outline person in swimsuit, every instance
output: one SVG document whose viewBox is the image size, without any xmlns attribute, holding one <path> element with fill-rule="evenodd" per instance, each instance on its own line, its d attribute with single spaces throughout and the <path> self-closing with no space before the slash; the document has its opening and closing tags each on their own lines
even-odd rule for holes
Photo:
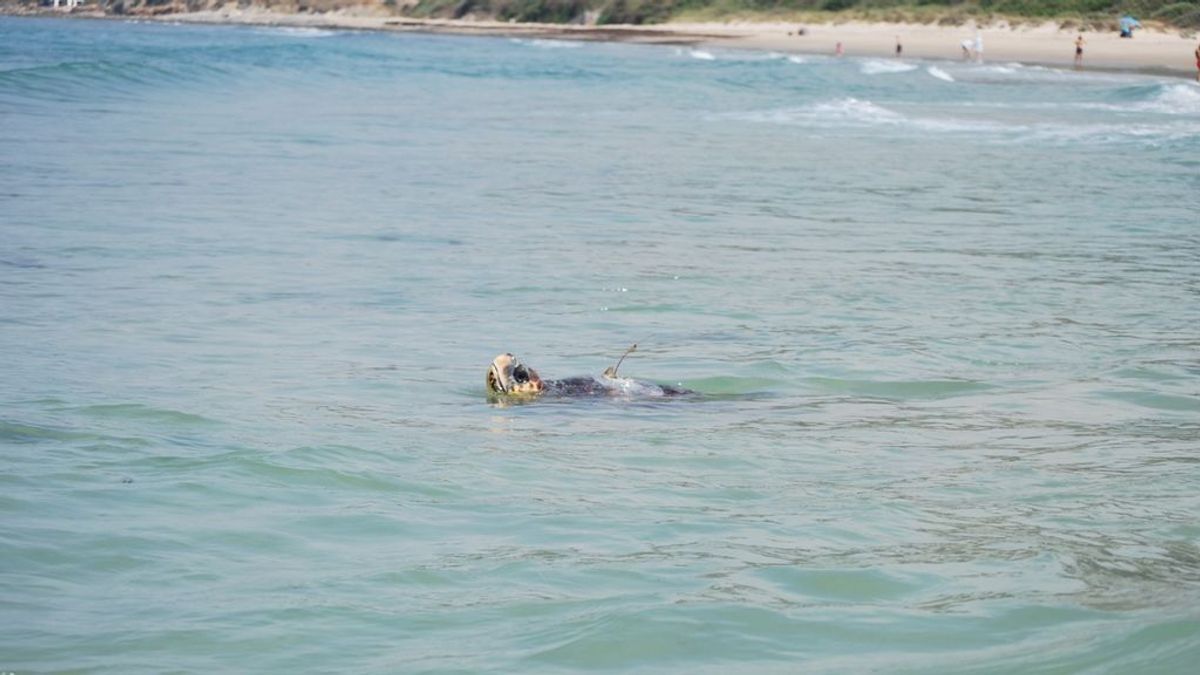
<svg viewBox="0 0 1200 675">
<path fill-rule="evenodd" d="M 1197 73 L 1196 80 L 1200 83 L 1200 45 L 1199 43 L 1194 53 L 1196 59 Z"/>
<path fill-rule="evenodd" d="M 1074 64 L 1076 68 L 1082 67 L 1083 50 L 1083 46 L 1085 42 L 1083 35 L 1080 33 L 1075 42 L 1075 51 Z"/>
</svg>

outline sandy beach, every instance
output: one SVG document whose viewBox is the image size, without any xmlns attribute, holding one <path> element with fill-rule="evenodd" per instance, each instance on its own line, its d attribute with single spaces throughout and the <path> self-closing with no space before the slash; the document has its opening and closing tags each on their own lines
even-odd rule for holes
<svg viewBox="0 0 1200 675">
<path fill-rule="evenodd" d="M 799 24 L 740 22 L 714 23 L 673 23 L 644 26 L 588 26 L 545 24 L 522 24 L 488 21 L 421 20 L 349 10 L 324 13 L 286 14 L 253 9 L 159 15 L 153 20 L 198 23 L 220 23 L 514 36 L 583 40 L 606 40 L 760 50 L 807 54 L 833 54 L 840 41 L 846 56 L 894 57 L 897 38 L 902 43 L 904 58 L 962 60 L 962 41 L 982 37 L 984 61 L 1033 64 L 1072 69 L 1075 41 L 1080 32 L 1060 30 L 1056 24 L 1011 26 L 1001 23 L 979 26 L 969 23 L 959 26 L 875 23 Z M 1194 77 L 1196 70 L 1193 54 L 1198 38 L 1146 28 L 1137 32 L 1134 39 L 1120 39 L 1116 33 L 1082 32 L 1085 40 L 1083 69 L 1126 70 Z"/>
<path fill-rule="evenodd" d="M 984 61 L 1015 62 L 1068 68 L 1073 67 L 1074 41 L 1081 33 L 1063 31 L 1053 24 L 1023 27 L 965 25 L 957 27 L 923 25 L 847 23 L 805 26 L 805 36 L 794 35 L 797 26 L 762 24 L 750 26 L 676 26 L 680 30 L 700 30 L 712 34 L 723 29 L 732 34 L 728 44 L 756 49 L 818 53 L 833 53 L 838 42 L 842 42 L 846 56 L 894 56 L 897 38 L 902 43 L 904 57 L 927 59 L 963 59 L 961 42 L 980 36 L 984 47 L 982 57 Z M 1122 39 L 1115 33 L 1084 32 L 1084 67 L 1194 73 L 1193 51 L 1197 41 L 1183 38 L 1179 34 L 1139 30 L 1134 39 Z"/>
</svg>

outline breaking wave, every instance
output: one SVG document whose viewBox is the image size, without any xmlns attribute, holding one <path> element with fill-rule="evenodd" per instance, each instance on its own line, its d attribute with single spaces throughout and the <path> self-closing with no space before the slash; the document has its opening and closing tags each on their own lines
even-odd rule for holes
<svg viewBox="0 0 1200 675">
<path fill-rule="evenodd" d="M 933 115 L 912 115 L 863 99 L 848 97 L 801 106 L 716 115 L 717 119 L 829 129 L 836 129 L 904 127 L 933 134 L 952 133 L 971 133 L 999 143 L 1026 142 L 1070 142 L 1115 143 L 1133 141 L 1148 141 L 1157 142 L 1200 137 L 1200 122 L 1159 124 L 1149 122 L 1136 124 L 1082 123 L 1075 121 L 1057 121 L 1029 122 L 957 116 L 953 114 Z"/>
<path fill-rule="evenodd" d="M 330 37 L 338 34 L 338 31 L 328 29 L 312 27 L 299 27 L 280 26 L 276 27 L 268 27 L 256 28 L 253 32 L 264 35 L 277 35 L 296 38 L 317 38 Z"/>
<path fill-rule="evenodd" d="M 532 39 L 518 38 L 512 38 L 512 43 L 543 49 L 576 49 L 584 46 L 584 42 L 554 39 L 536 38 Z"/>
<path fill-rule="evenodd" d="M 1129 100 L 1118 103 L 1090 104 L 1086 107 L 1122 112 L 1150 113 L 1167 115 L 1200 116 L 1200 86 L 1192 84 L 1163 84 L 1147 87 L 1131 87 L 1121 91 L 1118 95 Z"/>
<path fill-rule="evenodd" d="M 162 86 L 174 87 L 184 83 L 199 81 L 226 74 L 226 70 L 216 65 L 200 63 L 122 62 L 106 60 L 70 60 L 56 63 L 34 64 L 0 71 L 0 98 L 7 99 L 54 102 L 119 100 L 137 97 L 146 91 Z"/>
<path fill-rule="evenodd" d="M 892 61 L 880 59 L 866 59 L 860 65 L 860 71 L 866 75 L 892 74 L 908 72 L 915 70 L 919 67 L 911 63 L 900 61 Z"/>
<path fill-rule="evenodd" d="M 940 68 L 933 66 L 929 66 L 926 71 L 932 76 L 938 79 L 949 82 L 955 82 L 954 78 Z"/>
</svg>

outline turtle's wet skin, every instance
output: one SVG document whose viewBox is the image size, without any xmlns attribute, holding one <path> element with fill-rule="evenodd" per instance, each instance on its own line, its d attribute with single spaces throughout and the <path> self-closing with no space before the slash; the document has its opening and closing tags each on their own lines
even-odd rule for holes
<svg viewBox="0 0 1200 675">
<path fill-rule="evenodd" d="M 535 398 L 544 396 L 570 398 L 604 397 L 655 398 L 689 395 L 696 393 L 685 388 L 616 376 L 616 368 L 610 368 L 600 377 L 584 376 L 553 380 L 543 380 L 535 370 L 523 364 L 511 352 L 498 355 L 493 361 L 486 376 L 486 388 L 490 397 Z"/>
</svg>

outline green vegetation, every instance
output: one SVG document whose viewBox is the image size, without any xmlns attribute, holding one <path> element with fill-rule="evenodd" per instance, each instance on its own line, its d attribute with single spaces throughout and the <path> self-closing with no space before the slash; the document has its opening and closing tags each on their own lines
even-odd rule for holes
<svg viewBox="0 0 1200 675">
<path fill-rule="evenodd" d="M 1053 21 L 1065 28 L 1116 30 L 1119 17 L 1128 13 L 1145 23 L 1192 33 L 1200 29 L 1200 0 L 87 0 L 89 6 L 98 6 L 114 14 L 158 14 L 182 11 L 215 10 L 232 5 L 243 8 L 254 6 L 282 11 L 323 12 L 353 6 L 376 6 L 395 13 L 420 18 L 469 18 L 524 22 L 622 24 L 652 24 L 671 20 L 720 21 L 734 19 L 810 23 L 829 23 L 854 20 L 865 21 L 959 25 L 974 20 L 989 25 L 1003 21 L 1009 25 Z M 0 4 L 35 6 L 47 0 L 0 0 Z"/>
<path fill-rule="evenodd" d="M 585 17 L 600 24 L 626 23 L 641 24 L 661 22 L 672 19 L 719 20 L 734 18 L 750 18 L 823 22 L 854 19 L 922 23 L 960 24 L 970 19 L 1003 20 L 1013 23 L 1053 20 L 1071 26 L 1114 29 L 1120 16 L 1128 12 L 1144 22 L 1152 21 L 1184 29 L 1200 29 L 1200 1 L 1156 0 L 421 0 L 402 11 L 412 16 L 458 18 L 469 16 L 528 22 L 564 23 L 585 21 Z"/>
</svg>

